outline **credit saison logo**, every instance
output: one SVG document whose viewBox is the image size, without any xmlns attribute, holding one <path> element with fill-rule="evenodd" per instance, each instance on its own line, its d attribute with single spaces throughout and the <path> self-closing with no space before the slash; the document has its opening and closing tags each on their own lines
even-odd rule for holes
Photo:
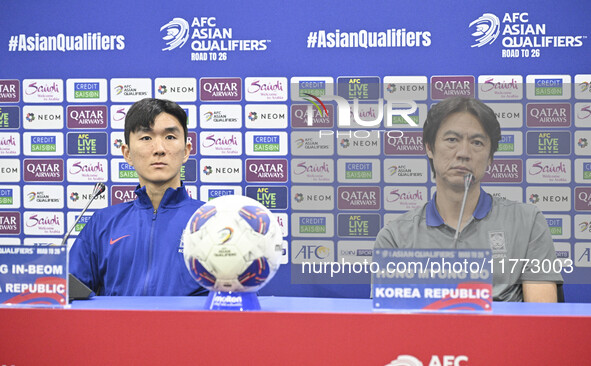
<svg viewBox="0 0 591 366">
<path fill-rule="evenodd" d="M 278 152 L 280 149 L 280 140 L 278 135 L 253 135 L 253 149 L 255 152 L 262 151 Z"/>
<path fill-rule="evenodd" d="M 238 51 L 244 52 L 255 51 L 265 51 L 271 41 L 267 39 L 241 39 L 236 36 L 233 28 L 225 25 L 218 25 L 218 18 L 203 16 L 201 17 L 194 17 L 189 21 L 179 17 L 175 17 L 169 22 L 163 25 L 160 29 L 164 43 L 164 47 L 161 51 L 169 51 L 183 47 L 190 39 L 191 52 L 190 61 L 224 61 L 228 59 L 229 54 Z"/>
<path fill-rule="evenodd" d="M 0 206 L 12 205 L 14 201 L 13 193 L 13 189 L 7 188 L 4 188 L 0 189 Z"/>
<path fill-rule="evenodd" d="M 584 162 L 582 165 L 583 170 L 582 174 L 583 180 L 591 180 L 591 162 Z"/>
<path fill-rule="evenodd" d="M 74 98 L 79 99 L 96 99 L 100 98 L 100 84 L 97 82 L 74 82 Z"/>
<path fill-rule="evenodd" d="M 563 220 L 560 218 L 546 218 L 547 223 L 550 229 L 550 231 L 553 236 L 562 235 L 563 233 Z"/>
<path fill-rule="evenodd" d="M 345 179 L 372 179 L 373 175 L 373 167 L 371 162 L 360 163 L 356 162 L 345 162 Z"/>
<path fill-rule="evenodd" d="M 540 79 L 535 79 L 535 96 L 561 96 L 563 93 L 563 80 L 559 78 L 542 78 Z"/>
<path fill-rule="evenodd" d="M 138 177 L 137 173 L 132 165 L 131 165 L 126 162 L 119 162 L 118 167 L 118 178 L 123 179 L 138 179 Z"/>
<path fill-rule="evenodd" d="M 56 136 L 39 136 L 31 135 L 31 152 L 57 152 L 56 141 Z"/>
<path fill-rule="evenodd" d="M 302 80 L 298 82 L 298 93 L 299 97 L 303 98 L 315 96 L 318 97 L 326 94 L 326 80 Z"/>
<path fill-rule="evenodd" d="M 207 192 L 208 201 L 218 197 L 220 197 L 228 195 L 234 195 L 236 190 L 232 189 L 208 189 Z"/>
<path fill-rule="evenodd" d="M 502 135 L 498 145 L 498 151 L 501 152 L 514 152 L 515 150 L 515 136 L 513 135 Z"/>
<path fill-rule="evenodd" d="M 247 132 L 245 136 L 247 142 L 246 149 L 246 153 L 249 155 L 287 155 L 287 134 L 284 132 L 269 132 L 265 134 L 261 134 L 252 132 Z"/>
<path fill-rule="evenodd" d="M 82 230 L 90 220 L 91 218 L 91 216 L 87 215 L 83 215 L 85 216 L 80 217 L 80 219 L 75 226 L 74 231 L 78 233 L 82 231 Z M 74 218 L 75 221 L 79 216 L 80 215 L 75 215 Z"/>
<path fill-rule="evenodd" d="M 320 233 L 324 234 L 327 233 L 327 217 L 317 217 L 303 216 L 299 218 L 299 232 L 309 234 L 316 234 Z"/>
</svg>

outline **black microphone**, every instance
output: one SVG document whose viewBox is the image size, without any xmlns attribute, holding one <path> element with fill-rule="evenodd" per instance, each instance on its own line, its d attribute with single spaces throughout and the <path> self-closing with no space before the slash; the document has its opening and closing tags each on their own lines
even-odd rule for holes
<svg viewBox="0 0 591 366">
<path fill-rule="evenodd" d="M 92 194 L 92 196 L 84 208 L 81 213 L 70 228 L 69 230 L 63 239 L 61 245 L 65 245 L 67 240 L 71 234 L 71 233 L 78 222 L 84 214 L 92 202 L 101 194 L 105 191 L 106 187 L 104 183 L 100 182 L 99 181 L 94 187 Z"/>
<path fill-rule="evenodd" d="M 463 214 L 466 202 L 467 196 L 468 191 L 470 186 L 474 181 L 474 177 L 472 173 L 467 173 L 464 177 L 464 187 L 465 187 L 461 208 L 460 213 L 456 230 L 454 238 L 454 248 L 458 247 L 457 246 L 457 241 L 462 222 Z"/>
</svg>

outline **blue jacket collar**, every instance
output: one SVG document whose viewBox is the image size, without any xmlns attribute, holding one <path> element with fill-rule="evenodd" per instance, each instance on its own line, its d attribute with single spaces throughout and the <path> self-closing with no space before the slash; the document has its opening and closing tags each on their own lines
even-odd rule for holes
<svg viewBox="0 0 591 366">
<path fill-rule="evenodd" d="M 174 207 L 179 204 L 183 201 L 190 198 L 185 188 L 181 181 L 181 186 L 176 189 L 170 188 L 166 190 L 158 208 Z M 140 188 L 139 184 L 134 191 L 137 197 L 135 204 L 143 208 L 148 208 L 153 209 L 151 201 L 147 193 L 145 186 Z"/>
<path fill-rule="evenodd" d="M 490 211 L 492 207 L 492 197 L 481 188 L 480 189 L 480 193 L 478 202 L 473 214 L 473 217 L 477 219 L 483 219 Z M 435 199 L 436 201 L 436 192 L 426 206 L 426 224 L 429 226 L 439 226 L 445 224 L 437 209 Z"/>
</svg>

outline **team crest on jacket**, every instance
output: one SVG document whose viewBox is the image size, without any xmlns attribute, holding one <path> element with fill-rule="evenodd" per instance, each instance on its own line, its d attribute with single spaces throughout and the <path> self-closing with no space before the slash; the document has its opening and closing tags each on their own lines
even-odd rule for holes
<svg viewBox="0 0 591 366">
<path fill-rule="evenodd" d="M 501 231 L 496 231 L 492 232 L 488 232 L 489 236 L 488 241 L 493 253 L 493 256 L 498 257 L 494 254 L 506 253 L 506 246 L 505 233 Z"/>
</svg>

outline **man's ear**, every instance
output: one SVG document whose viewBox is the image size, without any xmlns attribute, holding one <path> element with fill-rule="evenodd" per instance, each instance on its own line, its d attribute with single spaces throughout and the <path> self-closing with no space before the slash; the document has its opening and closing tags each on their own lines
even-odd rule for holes
<svg viewBox="0 0 591 366">
<path fill-rule="evenodd" d="M 431 147 L 430 144 L 425 144 L 425 148 L 427 155 L 429 159 L 433 159 L 433 152 Z"/>
<path fill-rule="evenodd" d="M 192 148 L 192 143 L 188 141 L 187 140 L 185 147 L 185 153 L 183 161 L 183 163 L 186 163 L 190 155 L 190 152 Z"/>
<path fill-rule="evenodd" d="M 123 144 L 121 147 L 121 149 L 123 156 L 125 160 L 129 165 L 133 166 L 133 162 L 130 156 L 130 150 L 128 145 L 127 144 Z"/>
</svg>

